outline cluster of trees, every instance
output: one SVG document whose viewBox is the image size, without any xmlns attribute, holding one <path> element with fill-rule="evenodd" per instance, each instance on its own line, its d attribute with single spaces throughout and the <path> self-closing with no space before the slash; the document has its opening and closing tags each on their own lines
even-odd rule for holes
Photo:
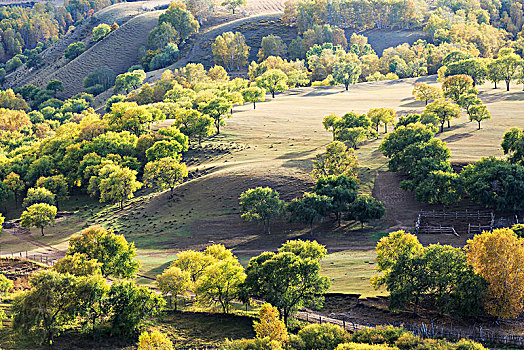
<svg viewBox="0 0 524 350">
<path fill-rule="evenodd" d="M 189 250 L 180 252 L 175 260 L 161 275 L 157 276 L 157 284 L 164 294 L 174 296 L 185 296 L 190 291 L 195 294 L 198 303 L 205 305 L 219 305 L 224 313 L 229 313 L 231 306 L 231 301 L 238 300 L 248 304 L 251 298 L 261 298 L 275 305 L 287 324 L 288 319 L 295 311 L 304 306 L 321 306 L 323 298 L 322 294 L 329 288 L 329 279 L 320 275 L 320 260 L 326 255 L 326 249 L 315 241 L 302 241 L 289 241 L 282 246 L 277 253 L 266 252 L 257 257 L 251 259 L 245 271 L 231 251 L 220 245 L 212 245 L 206 248 L 204 252 Z"/>
<path fill-rule="evenodd" d="M 310 192 L 305 192 L 301 198 L 296 198 L 287 203 L 281 200 L 278 192 L 268 187 L 264 188 L 260 187 L 250 189 L 242 193 L 239 198 L 242 219 L 263 223 L 265 233 L 270 233 L 270 223 L 272 219 L 287 216 L 290 221 L 303 223 L 309 226 L 311 235 L 313 235 L 313 224 L 321 220 L 332 213 L 339 226 L 342 218 L 360 221 L 362 228 L 364 224 L 372 220 L 379 219 L 384 215 L 385 211 L 384 205 L 372 197 L 358 194 L 358 187 L 356 177 L 358 162 L 352 149 L 348 149 L 343 143 L 336 141 L 327 146 L 325 153 L 317 155 L 314 164 L 313 176 L 317 178 L 317 182 Z"/>
<path fill-rule="evenodd" d="M 500 318 L 516 318 L 524 308 L 522 301 L 524 290 L 520 287 L 524 276 L 519 267 L 524 256 L 523 241 L 512 229 L 504 228 L 477 235 L 463 248 L 456 248 L 446 245 L 435 244 L 424 248 L 414 235 L 401 231 L 393 232 L 379 241 L 376 248 L 377 256 L 377 270 L 379 274 L 372 278 L 372 284 L 376 287 L 384 286 L 390 293 L 390 308 L 395 309 L 403 309 L 412 303 L 414 314 L 422 301 L 430 302 L 425 305 L 433 305 L 439 312 L 459 317 L 467 317 L 479 315 L 485 312 Z"/>
<path fill-rule="evenodd" d="M 153 70 L 165 67 L 174 62 L 178 56 L 178 46 L 184 43 L 188 37 L 199 30 L 199 24 L 185 4 L 177 1 L 171 3 L 169 7 L 159 18 L 158 25 L 148 34 L 148 48 L 142 60 L 145 70 Z"/>
<path fill-rule="evenodd" d="M 52 269 L 39 272 L 33 275 L 30 280 L 30 288 L 15 295 L 12 308 L 13 329 L 44 344 L 51 344 L 55 337 L 59 336 L 63 330 L 73 326 L 81 327 L 83 331 L 91 333 L 107 327 L 111 335 L 126 336 L 134 335 L 144 320 L 159 313 L 165 303 L 161 296 L 146 287 L 137 286 L 134 282 L 125 279 L 135 277 L 140 263 L 135 258 L 136 253 L 133 243 L 129 244 L 122 235 L 117 235 L 100 227 L 92 227 L 84 230 L 80 235 L 71 238 L 67 255 L 56 263 Z M 106 280 L 107 276 L 124 279 L 109 284 Z"/>
<path fill-rule="evenodd" d="M 371 2 L 359 0 L 337 0 L 333 1 L 328 4 L 319 0 L 309 1 L 301 0 L 287 2 L 285 7 L 283 20 L 286 24 L 297 27 L 299 33 L 303 33 L 316 24 L 324 24 L 328 23 L 345 29 L 350 28 L 360 30 L 375 28 L 382 29 L 391 28 L 395 27 L 405 29 L 411 28 L 419 25 L 423 22 L 426 5 L 424 1 L 381 1 Z"/>
<path fill-rule="evenodd" d="M 381 144 L 380 149 L 388 159 L 388 168 L 393 171 L 399 171 L 409 175 L 409 179 L 402 181 L 401 185 L 403 189 L 415 191 L 417 200 L 428 203 L 449 205 L 458 203 L 466 193 L 477 203 L 483 206 L 501 211 L 518 212 L 524 209 L 524 204 L 518 194 L 524 189 L 524 169 L 522 165 L 520 128 L 511 129 L 505 134 L 502 146 L 506 153 L 512 155 L 508 161 L 497 159 L 493 157 L 483 158 L 474 164 L 469 164 L 459 174 L 452 169 L 449 159 L 451 154 L 445 143 L 435 137 L 434 125 L 424 125 L 425 114 L 401 117 L 394 132 L 387 135 Z"/>
<path fill-rule="evenodd" d="M 323 120 L 323 124 L 324 128 L 332 133 L 334 141 L 339 141 L 347 143 L 356 150 L 361 143 L 368 139 L 375 138 L 378 136 L 379 126 L 383 125 L 387 134 L 387 124 L 393 124 L 397 113 L 393 109 L 387 108 L 372 108 L 365 114 L 359 114 L 352 112 L 347 113 L 341 117 L 335 114 L 328 115 Z"/>
</svg>

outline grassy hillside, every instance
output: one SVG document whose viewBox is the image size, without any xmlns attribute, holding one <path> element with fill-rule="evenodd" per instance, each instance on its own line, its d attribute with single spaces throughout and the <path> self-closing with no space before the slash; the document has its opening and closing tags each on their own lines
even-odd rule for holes
<svg viewBox="0 0 524 350">
<path fill-rule="evenodd" d="M 170 0 L 155 0 L 116 4 L 101 10 L 75 28 L 71 30 L 55 44 L 42 52 L 42 66 L 29 69 L 24 65 L 6 77 L 4 87 L 18 87 L 30 84 L 43 88 L 47 82 L 53 79 L 63 80 L 65 90 L 61 97 L 69 97 L 83 90 L 82 84 L 84 77 L 96 67 L 107 65 L 117 73 L 125 72 L 131 65 L 139 63 L 138 50 L 141 46 L 146 44 L 149 31 L 155 27 L 159 16 L 162 11 L 150 11 L 156 8 L 164 8 L 168 6 Z M 115 22 L 120 25 L 119 29 L 109 35 L 99 43 L 92 43 L 92 29 L 97 25 L 102 23 L 111 24 Z M 67 60 L 63 55 L 66 48 L 72 43 L 83 41 L 89 49 L 73 61 Z M 111 55 L 106 54 L 111 51 Z"/>
<path fill-rule="evenodd" d="M 386 160 L 377 149 L 384 135 L 382 131 L 378 140 L 368 142 L 357 150 L 361 191 L 374 194 L 387 204 L 387 219 L 362 231 L 357 223 L 347 222 L 339 229 L 329 218 L 316 228 L 312 238 L 304 225 L 277 222 L 273 224 L 271 235 L 263 235 L 261 226 L 241 221 L 237 196 L 246 189 L 258 186 L 270 186 L 281 192 L 281 197 L 287 200 L 300 195 L 312 185 L 311 170 L 313 157 L 331 141 L 331 134 L 324 130 L 321 123 L 324 116 L 331 113 L 364 112 L 373 107 L 392 107 L 400 113 L 421 112 L 425 103 L 415 101 L 410 94 L 416 81 L 436 82 L 434 77 L 356 84 L 347 92 L 341 87 L 303 88 L 293 89 L 257 105 L 256 110 L 250 105 L 236 107 L 222 134 L 203 143 L 202 149 L 188 152 L 184 157 L 192 170 L 202 175 L 176 188 L 174 199 L 169 200 L 168 193 L 141 192 L 121 210 L 114 206 L 100 205 L 86 198 L 73 198 L 67 208 L 77 214 L 63 219 L 42 238 L 37 233 L 0 236 L 0 248 L 3 252 L 37 249 L 59 255 L 65 251 L 68 237 L 87 225 L 100 224 L 114 229 L 136 243 L 143 264 L 142 273 L 151 276 L 158 274 L 174 257 L 177 251 L 189 248 L 200 249 L 211 242 L 222 243 L 233 249 L 243 262 L 265 250 L 273 250 L 289 238 L 317 239 L 333 253 L 324 263 L 336 291 L 359 291 L 367 295 L 375 293 L 366 282 L 374 267 L 372 263 L 374 244 L 387 231 L 402 228 L 411 230 L 422 205 L 415 200 L 412 194 L 399 189 L 400 176 L 387 172 Z M 502 135 L 511 126 L 524 124 L 524 116 L 520 110 L 524 94 L 517 86 L 510 93 L 485 85 L 480 87 L 480 94 L 494 118 L 484 122 L 481 131 L 464 116 L 452 122 L 452 127 L 439 136 L 448 143 L 452 153 L 452 160 L 457 162 L 472 161 L 488 155 L 504 156 L 500 147 Z M 424 243 L 438 242 L 462 245 L 467 237 L 427 235 L 420 238 Z M 354 268 L 344 270 L 339 267 L 342 260 L 346 264 L 353 262 Z"/>
</svg>

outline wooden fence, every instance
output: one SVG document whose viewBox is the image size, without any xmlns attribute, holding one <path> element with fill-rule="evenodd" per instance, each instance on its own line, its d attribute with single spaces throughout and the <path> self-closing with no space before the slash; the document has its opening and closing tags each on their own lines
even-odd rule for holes
<svg viewBox="0 0 524 350">
<path fill-rule="evenodd" d="M 45 264 L 48 265 L 53 266 L 54 264 L 58 259 L 56 257 L 44 254 L 30 254 L 26 251 L 24 252 L 16 252 L 4 253 L 0 254 L 0 256 L 4 257 L 19 258 L 19 259 L 32 261 Z"/>
</svg>

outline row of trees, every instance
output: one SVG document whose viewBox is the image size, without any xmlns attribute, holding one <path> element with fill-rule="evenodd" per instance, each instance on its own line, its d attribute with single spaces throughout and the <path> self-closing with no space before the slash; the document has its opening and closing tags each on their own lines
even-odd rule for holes
<svg viewBox="0 0 524 350">
<path fill-rule="evenodd" d="M 524 277 L 519 267 L 524 256 L 523 241 L 513 230 L 506 228 L 483 233 L 472 238 L 463 249 L 439 244 L 423 247 L 415 236 L 403 231 L 394 232 L 381 239 L 377 245 L 377 270 L 379 274 L 372 278 L 372 284 L 376 287 L 385 286 L 390 293 L 390 307 L 394 309 L 403 309 L 411 303 L 415 314 L 422 300 L 430 300 L 441 313 L 464 317 L 480 315 L 485 312 L 497 317 L 506 318 L 515 318 L 521 313 L 524 307 L 522 303 L 524 292 L 520 286 Z"/>
</svg>

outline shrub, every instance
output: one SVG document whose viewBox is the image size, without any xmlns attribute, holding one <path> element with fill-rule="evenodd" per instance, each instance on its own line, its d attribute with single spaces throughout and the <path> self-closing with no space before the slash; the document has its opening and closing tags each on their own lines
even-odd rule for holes
<svg viewBox="0 0 524 350">
<path fill-rule="evenodd" d="M 98 41 L 99 41 L 109 34 L 111 32 L 111 28 L 109 25 L 105 24 L 101 24 L 92 29 L 94 30 L 92 32 L 93 37 L 93 41 L 97 42 Z"/>
<path fill-rule="evenodd" d="M 391 347 L 383 345 L 357 344 L 359 343 L 345 343 L 338 346 L 337 346 L 336 350 L 391 350 L 396 349 Z"/>
<path fill-rule="evenodd" d="M 65 57 L 70 60 L 72 60 L 79 56 L 86 50 L 86 45 L 82 42 L 78 42 L 70 44 L 64 52 Z"/>
<path fill-rule="evenodd" d="M 334 350 L 338 345 L 348 341 L 350 337 L 348 333 L 339 326 L 331 324 L 312 324 L 305 327 L 298 332 L 298 336 L 300 339 L 301 350 Z"/>
<path fill-rule="evenodd" d="M 379 326 L 375 328 L 366 328 L 355 332 L 350 340 L 356 343 L 377 344 L 383 344 L 394 345 L 401 336 L 409 332 L 401 328 L 397 328 L 392 326 Z"/>
</svg>

